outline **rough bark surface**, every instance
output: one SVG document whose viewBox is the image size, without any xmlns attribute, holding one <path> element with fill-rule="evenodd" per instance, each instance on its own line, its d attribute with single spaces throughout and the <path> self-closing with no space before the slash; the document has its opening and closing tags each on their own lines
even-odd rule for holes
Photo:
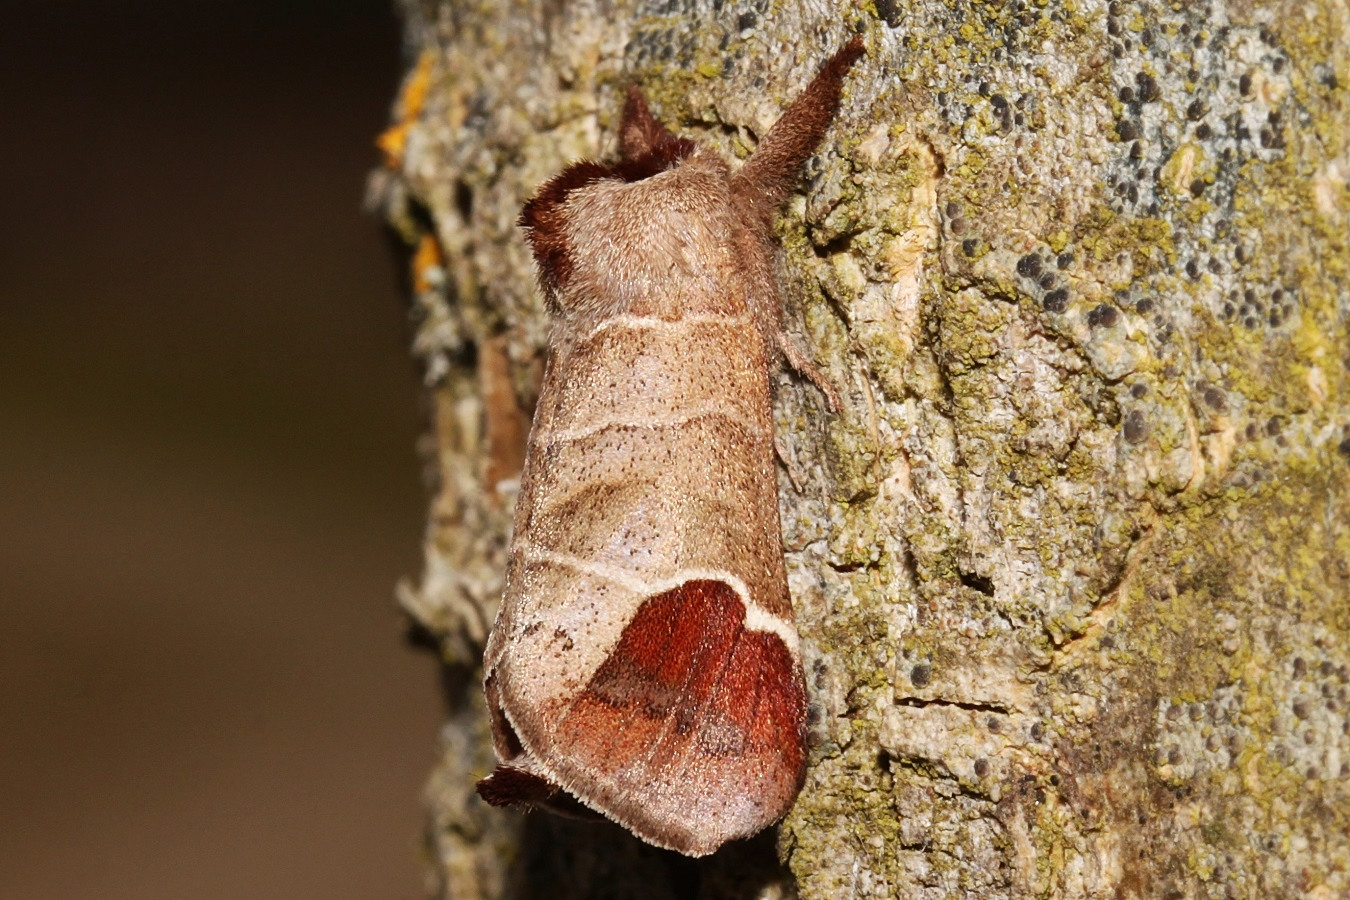
<svg viewBox="0 0 1350 900">
<path fill-rule="evenodd" d="M 432 415 L 426 453 L 436 477 L 422 579 L 402 600 L 444 655 L 449 709 L 438 767 L 429 784 L 429 861 L 439 896 L 456 897 L 1324 897 L 1350 896 L 1350 188 L 1350 10 L 1339 0 L 1204 3 L 1053 0 L 1026 2 L 470 2 L 403 0 L 411 68 L 373 187 L 390 221 L 414 248 L 411 287 Z M 624 86 L 636 79 L 672 128 L 743 157 L 823 59 L 857 29 L 868 43 L 838 118 L 781 224 L 795 329 L 844 396 L 843 412 L 830 416 L 814 388 L 782 375 L 775 410 L 779 438 L 800 488 L 779 477 L 788 565 L 813 701 L 815 737 L 806 789 L 778 832 L 696 863 L 640 845 L 617 828 L 490 810 L 472 792 L 493 763 L 476 668 L 499 596 L 507 530 L 548 325 L 515 220 L 524 198 L 569 160 L 612 153 Z"/>
</svg>

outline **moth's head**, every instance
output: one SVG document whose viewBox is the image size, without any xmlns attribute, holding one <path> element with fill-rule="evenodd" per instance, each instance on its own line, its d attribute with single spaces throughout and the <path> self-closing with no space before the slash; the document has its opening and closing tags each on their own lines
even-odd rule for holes
<svg viewBox="0 0 1350 900">
<path fill-rule="evenodd" d="M 556 299 L 556 294 L 565 288 L 574 268 L 574 250 L 568 237 L 580 223 L 573 221 L 567 203 L 575 192 L 601 181 L 612 181 L 627 184 L 643 181 L 671 169 L 696 151 L 695 142 L 666 133 L 663 138 L 649 146 L 641 154 L 613 164 L 584 161 L 573 163 L 543 184 L 523 208 L 518 222 L 531 246 L 538 267 L 540 282 L 551 302 Z M 593 227 L 604 228 L 606 223 L 595 222 Z"/>
</svg>

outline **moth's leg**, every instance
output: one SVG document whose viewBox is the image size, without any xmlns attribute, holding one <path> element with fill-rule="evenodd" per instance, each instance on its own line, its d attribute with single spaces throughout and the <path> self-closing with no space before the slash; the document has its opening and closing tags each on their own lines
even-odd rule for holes
<svg viewBox="0 0 1350 900">
<path fill-rule="evenodd" d="M 792 369 L 813 383 L 824 395 L 829 410 L 834 414 L 839 414 L 842 408 L 840 396 L 836 388 L 809 358 L 801 347 L 785 332 L 780 331 L 777 336 L 777 344 L 785 360 Z"/>
<path fill-rule="evenodd" d="M 779 435 L 775 433 L 773 439 L 775 453 L 785 470 L 791 484 L 798 495 L 802 493 L 801 479 L 800 475 L 791 459 L 788 455 Z"/>
</svg>

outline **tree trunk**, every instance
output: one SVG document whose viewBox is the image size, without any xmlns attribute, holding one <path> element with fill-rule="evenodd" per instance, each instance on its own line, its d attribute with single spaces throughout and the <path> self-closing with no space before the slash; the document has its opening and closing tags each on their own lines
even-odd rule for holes
<svg viewBox="0 0 1350 900">
<path fill-rule="evenodd" d="M 390 222 L 413 246 L 414 351 L 424 364 L 432 414 L 426 452 L 436 476 L 421 585 L 402 591 L 406 609 L 437 641 L 445 663 L 449 713 L 428 795 L 430 861 L 441 897 L 1263 897 L 1350 896 L 1350 340 L 1350 108 L 1350 12 L 1333 0 L 1266 3 L 1091 2 L 792 4 L 695 0 L 679 5 L 402 0 L 412 64 L 373 186 Z M 571 159 L 612 155 L 623 87 L 636 79 L 671 128 L 743 157 L 825 58 L 857 30 L 869 48 L 846 85 L 844 107 L 781 222 L 790 325 L 845 399 L 832 416 L 814 388 L 785 373 L 777 378 L 776 422 L 787 465 L 779 476 L 787 562 L 812 699 L 813 744 L 805 789 L 778 831 L 697 862 L 643 846 L 616 827 L 489 809 L 472 790 L 493 763 L 479 684 L 481 650 L 499 598 L 508 526 L 548 329 L 530 258 L 514 223 L 524 199 Z"/>
</svg>

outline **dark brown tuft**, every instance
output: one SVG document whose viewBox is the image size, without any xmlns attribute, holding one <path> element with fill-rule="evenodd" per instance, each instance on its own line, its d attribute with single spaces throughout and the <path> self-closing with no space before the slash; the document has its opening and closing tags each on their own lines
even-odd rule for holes
<svg viewBox="0 0 1350 900">
<path fill-rule="evenodd" d="M 638 157 L 625 159 L 613 167 L 614 175 L 626 182 L 636 182 L 653 176 L 674 167 L 681 160 L 691 155 L 696 150 L 696 144 L 688 139 L 671 137 L 654 146 L 651 150 Z"/>
<path fill-rule="evenodd" d="M 615 176 L 612 167 L 591 161 L 582 161 L 571 165 L 543 184 L 532 199 L 525 204 L 518 221 L 531 245 L 539 270 L 539 277 L 547 295 L 563 286 L 569 278 L 572 266 L 565 235 L 566 215 L 564 206 L 568 193 L 586 185 Z"/>
<path fill-rule="evenodd" d="M 621 162 L 615 169 L 626 181 L 637 181 L 670 168 L 678 161 L 692 154 L 696 148 L 693 141 L 677 137 L 653 117 L 640 89 L 635 85 L 629 87 L 620 127 Z"/>
<path fill-rule="evenodd" d="M 517 805 L 536 806 L 547 805 L 560 791 L 558 786 L 539 776 L 513 766 L 499 765 L 486 777 L 477 782 L 476 789 L 481 798 L 491 805 L 500 807 Z"/>
<path fill-rule="evenodd" d="M 674 136 L 664 125 L 654 118 L 640 88 L 635 84 L 628 88 L 619 131 L 621 158 L 626 159 L 635 159 L 646 154 L 667 140 L 675 140 Z"/>
<path fill-rule="evenodd" d="M 856 35 L 827 61 L 814 79 L 782 115 L 734 178 L 733 190 L 767 226 L 780 206 L 795 186 L 799 167 L 816 148 L 839 108 L 844 78 L 864 50 L 861 36 Z"/>
<path fill-rule="evenodd" d="M 522 769 L 503 764 L 498 766 L 486 777 L 477 782 L 476 791 L 483 800 L 493 806 L 508 807 L 542 808 L 566 817 L 590 821 L 600 819 L 599 814 L 580 803 L 576 798 L 545 778 Z"/>
<path fill-rule="evenodd" d="M 539 268 L 540 281 L 547 295 L 561 289 L 571 275 L 572 263 L 565 233 L 567 197 L 571 192 L 601 180 L 615 179 L 630 183 L 646 179 L 669 169 L 696 150 L 694 141 L 675 136 L 653 118 L 640 90 L 635 86 L 629 90 L 620 128 L 620 138 L 623 160 L 613 165 L 589 161 L 573 163 L 540 187 L 533 198 L 524 205 L 518 221 L 531 245 Z"/>
</svg>

